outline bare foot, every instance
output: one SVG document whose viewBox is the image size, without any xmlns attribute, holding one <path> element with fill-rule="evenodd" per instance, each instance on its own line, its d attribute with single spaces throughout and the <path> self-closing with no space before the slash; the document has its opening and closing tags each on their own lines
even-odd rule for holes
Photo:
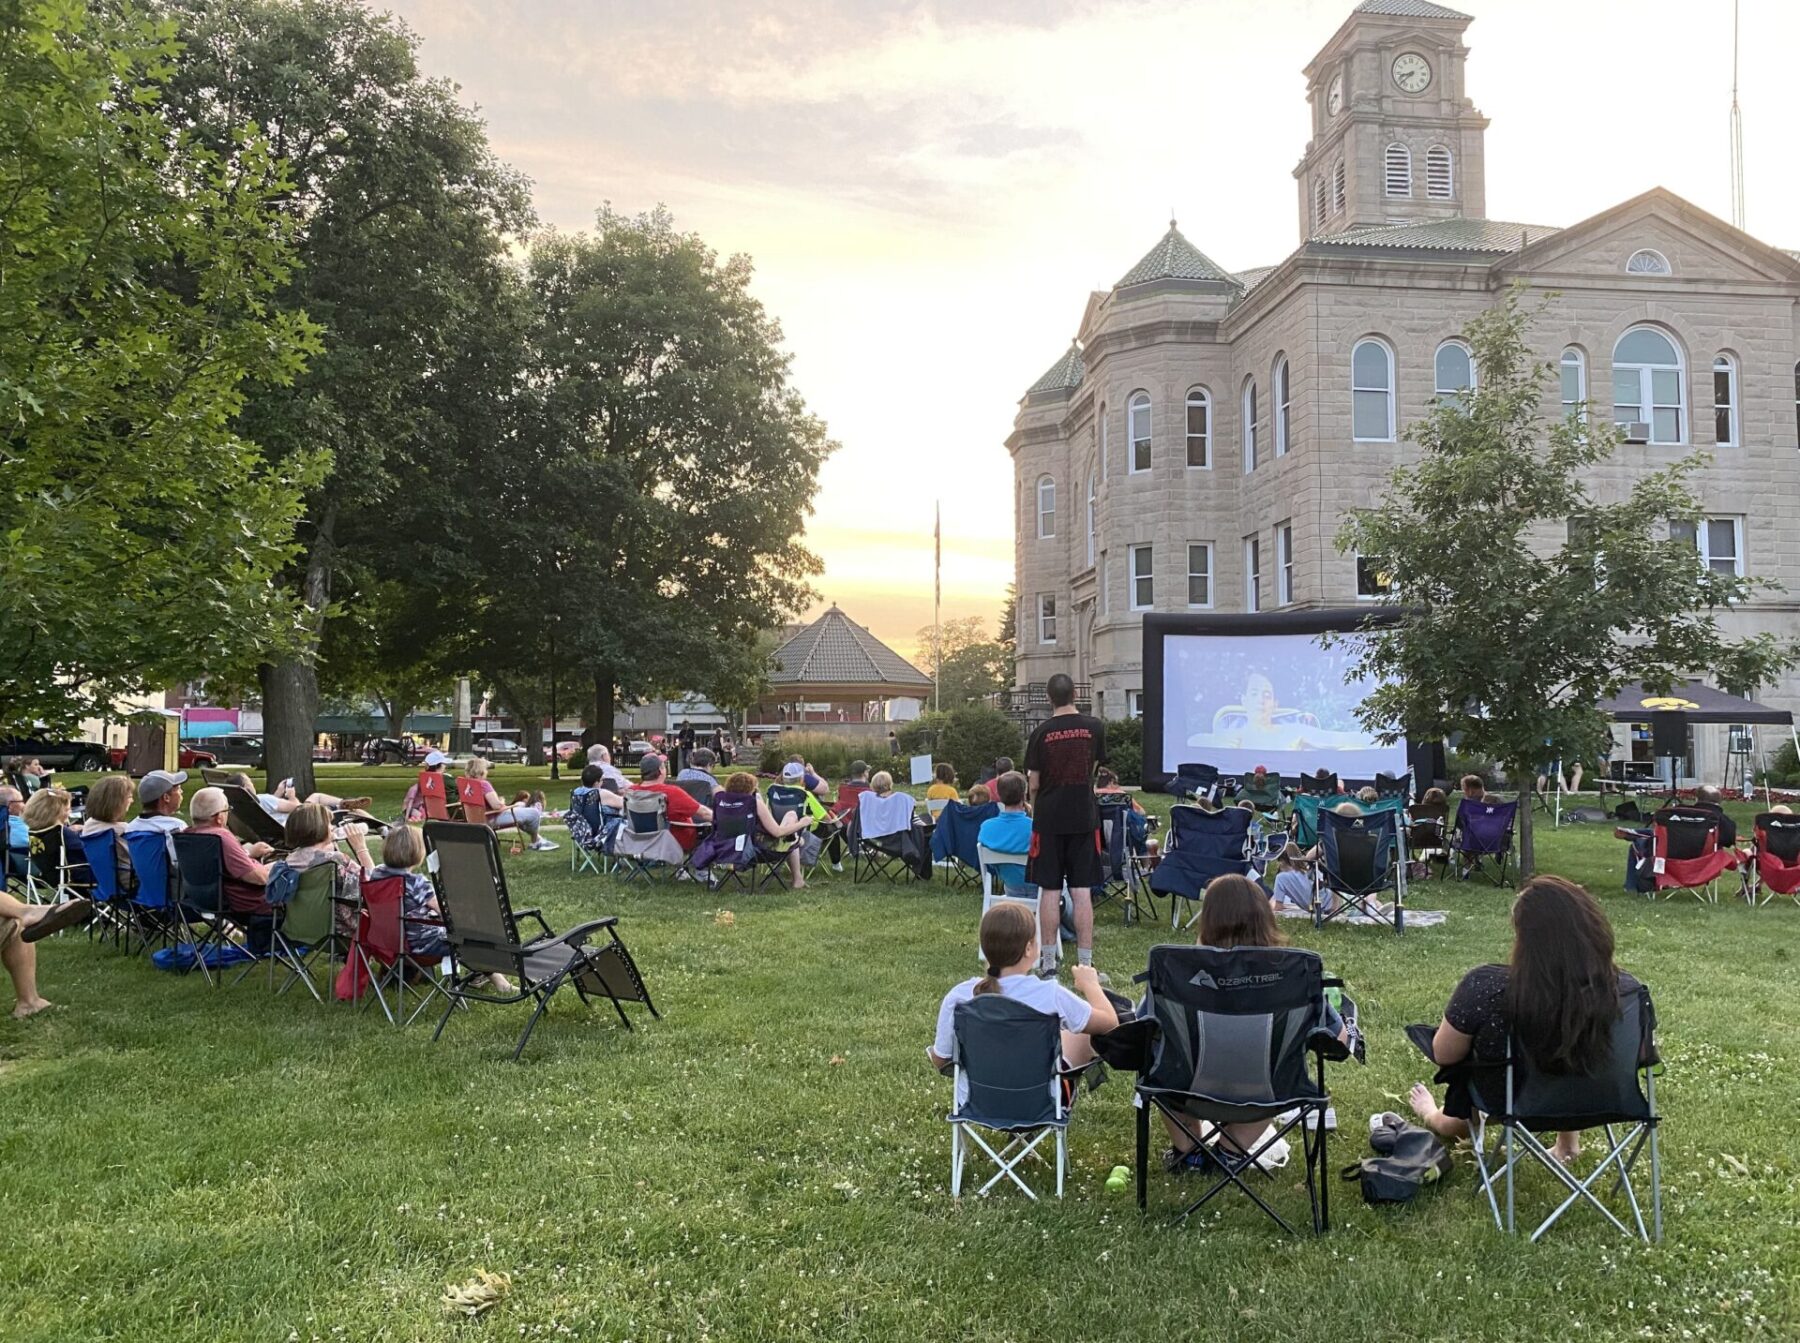
<svg viewBox="0 0 1800 1343">
<path fill-rule="evenodd" d="M 1565 1167 L 1569 1166 L 1580 1156 L 1581 1150 L 1580 1138 L 1578 1134 L 1560 1135 L 1551 1150 L 1552 1157 Z"/>
<path fill-rule="evenodd" d="M 41 997 L 29 1002 L 20 1001 L 11 1014 L 14 1019 L 24 1019 L 55 1006 L 51 1002 Z"/>
<path fill-rule="evenodd" d="M 1429 1087 L 1423 1083 L 1415 1083 L 1411 1089 L 1408 1097 L 1410 1106 L 1425 1128 L 1442 1138 L 1450 1138 L 1461 1135 L 1459 1128 L 1447 1133 L 1445 1127 L 1455 1125 L 1455 1121 L 1447 1119 Z"/>
<path fill-rule="evenodd" d="M 804 880 L 791 884 L 790 890 L 795 891 L 803 890 L 807 888 L 807 883 Z"/>
</svg>

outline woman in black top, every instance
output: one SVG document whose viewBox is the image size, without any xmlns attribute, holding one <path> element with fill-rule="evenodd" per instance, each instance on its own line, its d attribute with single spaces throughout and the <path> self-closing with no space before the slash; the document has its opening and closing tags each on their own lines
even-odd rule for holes
<svg viewBox="0 0 1800 1343">
<path fill-rule="evenodd" d="M 1446 1141 L 1466 1137 L 1472 1112 L 1469 1075 L 1486 1061 L 1496 1064 L 1506 1057 L 1509 1035 L 1516 1038 L 1541 1072 L 1580 1076 L 1598 1071 L 1608 1061 L 1621 993 L 1635 991 L 1637 983 L 1613 964 L 1614 936 L 1601 907 L 1584 888 L 1559 876 L 1539 875 L 1520 890 L 1511 912 L 1515 936 L 1509 965 L 1482 965 L 1466 974 L 1451 997 L 1433 1040 L 1432 1056 L 1447 1090 L 1441 1108 L 1425 1083 L 1414 1084 L 1409 1102 L 1423 1124 Z M 1558 1135 L 1552 1154 L 1566 1164 L 1580 1152 L 1579 1133 L 1565 1132 Z"/>
</svg>

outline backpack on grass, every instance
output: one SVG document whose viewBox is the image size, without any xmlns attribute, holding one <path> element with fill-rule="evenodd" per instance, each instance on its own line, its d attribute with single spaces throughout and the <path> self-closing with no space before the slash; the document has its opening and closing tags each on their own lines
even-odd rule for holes
<svg viewBox="0 0 1800 1343">
<path fill-rule="evenodd" d="M 1412 1202 L 1423 1187 L 1437 1183 L 1451 1168 L 1450 1152 L 1436 1135 L 1415 1125 L 1402 1123 L 1398 1125 L 1381 1125 L 1372 1130 L 1369 1142 L 1376 1153 L 1344 1168 L 1341 1179 L 1359 1181 L 1364 1202 L 1371 1204 L 1403 1204 Z"/>
</svg>

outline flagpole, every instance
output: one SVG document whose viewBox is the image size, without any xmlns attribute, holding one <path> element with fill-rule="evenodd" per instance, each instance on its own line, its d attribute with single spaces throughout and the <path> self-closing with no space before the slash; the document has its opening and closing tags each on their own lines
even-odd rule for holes
<svg viewBox="0 0 1800 1343">
<path fill-rule="evenodd" d="M 933 626 L 934 696 L 934 711 L 941 711 L 941 501 L 934 501 L 934 622 Z"/>
</svg>

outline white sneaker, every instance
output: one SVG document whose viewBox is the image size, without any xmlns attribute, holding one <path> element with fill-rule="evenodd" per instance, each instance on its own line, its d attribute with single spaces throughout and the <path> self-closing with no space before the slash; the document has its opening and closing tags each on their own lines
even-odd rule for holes
<svg viewBox="0 0 1800 1343">
<path fill-rule="evenodd" d="M 845 870 L 843 865 L 838 862 L 831 863 L 831 870 L 836 873 L 841 873 Z"/>
<path fill-rule="evenodd" d="M 529 846 L 531 850 L 540 852 L 557 850 L 560 846 L 556 842 L 540 837 Z"/>
</svg>

